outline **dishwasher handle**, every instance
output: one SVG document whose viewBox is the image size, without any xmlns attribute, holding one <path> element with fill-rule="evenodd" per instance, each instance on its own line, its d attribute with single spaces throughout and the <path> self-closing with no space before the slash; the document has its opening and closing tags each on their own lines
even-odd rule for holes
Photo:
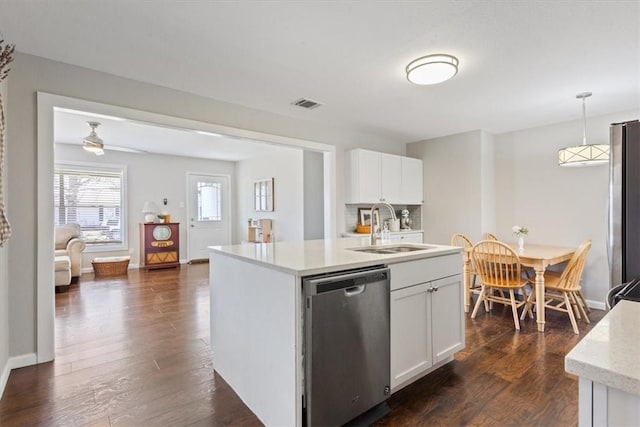
<svg viewBox="0 0 640 427">
<path fill-rule="evenodd" d="M 353 296 L 358 295 L 364 292 L 365 288 L 365 285 L 358 285 L 356 286 L 350 287 L 345 289 L 344 292 L 346 297 L 350 297 Z"/>
</svg>

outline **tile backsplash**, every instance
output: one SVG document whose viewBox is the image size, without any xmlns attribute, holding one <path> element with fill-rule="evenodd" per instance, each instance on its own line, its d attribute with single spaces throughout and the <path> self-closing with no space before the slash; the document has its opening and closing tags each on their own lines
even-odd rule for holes
<svg viewBox="0 0 640 427">
<path fill-rule="evenodd" d="M 345 225 L 346 229 L 345 232 L 354 232 L 358 222 L 358 208 L 370 208 L 372 205 L 349 204 L 345 204 Z M 401 211 L 405 209 L 409 210 L 411 221 L 412 219 L 412 229 L 417 230 L 422 229 L 421 222 L 421 212 L 422 206 L 418 205 L 393 205 L 397 217 L 401 219 Z M 389 210 L 383 207 L 379 210 L 381 222 L 390 217 Z"/>
</svg>

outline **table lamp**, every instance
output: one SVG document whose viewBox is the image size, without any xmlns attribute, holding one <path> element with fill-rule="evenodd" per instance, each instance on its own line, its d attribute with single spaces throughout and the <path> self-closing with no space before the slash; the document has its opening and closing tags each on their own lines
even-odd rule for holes
<svg viewBox="0 0 640 427">
<path fill-rule="evenodd" d="M 146 201 L 142 210 L 142 211 L 145 215 L 144 220 L 148 223 L 155 222 L 156 216 L 157 211 L 158 213 L 158 207 L 154 202 Z"/>
</svg>

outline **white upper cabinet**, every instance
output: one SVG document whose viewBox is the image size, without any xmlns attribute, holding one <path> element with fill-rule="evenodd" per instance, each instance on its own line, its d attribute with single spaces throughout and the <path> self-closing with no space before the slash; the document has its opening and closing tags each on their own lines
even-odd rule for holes
<svg viewBox="0 0 640 427">
<path fill-rule="evenodd" d="M 402 157 L 402 195 L 403 203 L 415 205 L 423 203 L 423 164 L 422 160 L 406 157 Z"/>
<path fill-rule="evenodd" d="M 381 185 L 381 201 L 393 204 L 398 204 L 405 203 L 402 199 L 402 157 L 400 156 L 380 153 Z"/>
<path fill-rule="evenodd" d="M 382 201 L 393 204 L 408 204 L 415 205 L 422 204 L 423 196 L 422 161 L 418 159 L 360 149 L 356 149 L 346 152 L 346 191 L 345 202 L 351 204 L 365 203 L 370 204 Z"/>
</svg>

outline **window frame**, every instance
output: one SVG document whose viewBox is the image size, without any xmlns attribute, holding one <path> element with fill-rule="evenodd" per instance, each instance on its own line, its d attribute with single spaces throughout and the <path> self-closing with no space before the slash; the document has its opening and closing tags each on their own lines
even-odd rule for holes
<svg viewBox="0 0 640 427">
<path fill-rule="evenodd" d="M 62 169 L 67 169 L 76 170 L 89 173 L 96 172 L 119 173 L 121 176 L 121 228 L 122 238 L 120 243 L 97 244 L 86 242 L 85 253 L 97 252 L 120 251 L 129 249 L 128 240 L 129 235 L 128 228 L 127 180 L 127 166 L 122 164 L 114 164 L 70 161 L 56 161 L 54 164 L 54 171 L 53 176 L 55 180 L 56 171 Z M 55 197 L 53 203 L 55 211 Z M 52 220 L 56 223 L 52 216 Z"/>
</svg>

